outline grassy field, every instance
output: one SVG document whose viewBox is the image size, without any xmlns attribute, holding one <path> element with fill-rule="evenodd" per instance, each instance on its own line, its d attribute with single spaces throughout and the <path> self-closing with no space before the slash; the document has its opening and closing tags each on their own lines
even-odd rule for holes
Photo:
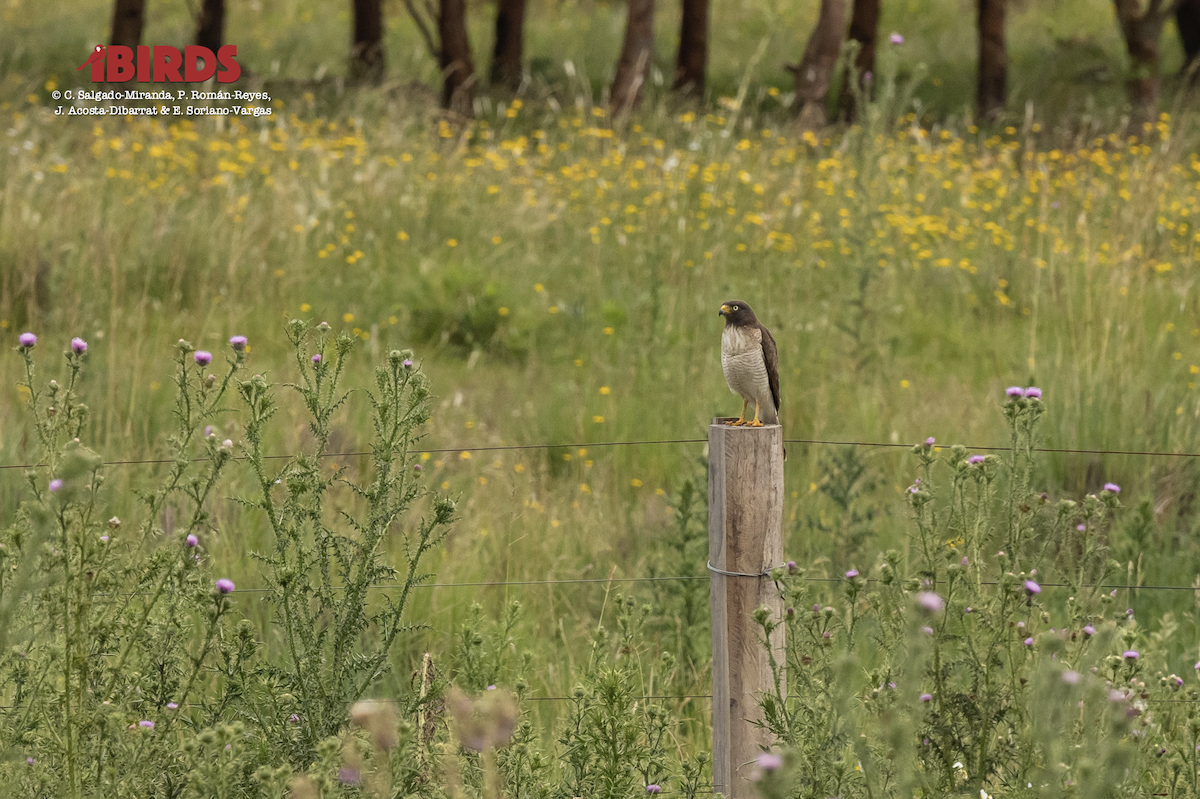
<svg viewBox="0 0 1200 799">
<path fill-rule="evenodd" d="M 962 111 L 971 94 L 969 19 L 949 0 L 885 3 L 884 30 L 903 30 L 908 42 L 880 57 L 898 96 L 919 98 L 923 116 L 885 101 L 858 127 L 802 137 L 789 126 L 781 61 L 797 58 L 814 6 L 716 4 L 712 108 L 675 107 L 652 92 L 640 117 L 612 128 L 598 97 L 620 37 L 621 9 L 575 2 L 546 7 L 529 34 L 534 80 L 525 99 L 486 98 L 476 124 L 454 129 L 427 104 L 434 68 L 397 8 L 388 27 L 389 85 L 344 95 L 334 81 L 309 79 L 342 71 L 344 43 L 335 29 L 312 24 L 316 2 L 233 3 L 240 59 L 276 97 L 270 120 L 157 122 L 55 118 L 47 92 L 76 85 L 79 55 L 104 36 L 105 2 L 78 7 L 10 0 L 3 10 L 0 103 L 0 334 L 11 345 L 28 328 L 53 352 L 77 334 L 91 343 L 83 396 L 94 412 L 88 441 L 111 461 L 161 456 L 171 405 L 172 345 L 180 336 L 216 352 L 233 333 L 251 338 L 250 367 L 279 382 L 293 379 L 282 324 L 295 317 L 328 322 L 360 338 L 351 378 L 365 385 L 373 360 L 394 347 L 413 347 L 432 382 L 435 404 L 424 478 L 460 499 L 460 517 L 435 565 L 439 583 L 703 573 L 703 558 L 678 562 L 664 542 L 674 528 L 670 508 L 686 478 L 703 479 L 703 445 L 593 446 L 614 441 L 703 438 L 709 418 L 738 411 L 718 365 L 719 303 L 733 296 L 751 303 L 779 343 L 785 434 L 794 439 L 1005 446 L 1000 405 L 1006 385 L 1040 385 L 1046 403 L 1045 444 L 1060 448 L 1196 452 L 1200 441 L 1200 322 L 1195 285 L 1200 173 L 1194 117 L 1177 111 L 1144 130 L 1120 131 L 1120 44 L 1107 1 L 1013 3 L 1013 121 L 980 131 Z M 785 514 L 789 555 L 827 575 L 871 563 L 910 523 L 901 495 L 917 468 L 905 450 L 790 445 Z M 1200 573 L 1195 496 L 1199 476 L 1191 459 L 1054 453 L 1041 459 L 1039 482 L 1053 497 L 1076 497 L 1114 480 L 1130 509 L 1149 502 L 1150 526 L 1126 509 L 1109 542 L 1132 584 L 1191 585 Z M 562 695 L 619 585 L 426 588 L 414 609 L 435 630 L 397 655 L 407 670 L 426 645 L 442 652 L 471 600 L 527 604 L 518 639 L 533 642 L 535 694 Z M 222 500 L 211 556 L 240 586 L 258 583 L 250 552 L 268 546 L 261 518 Z M 19 358 L 0 359 L 0 462 L 24 463 L 31 445 L 23 424 Z M 337 416 L 331 450 L 360 451 L 370 430 L 361 404 Z M 184 6 L 152 3 L 148 42 L 186 39 Z M 1130 593 L 1143 618 L 1191 609 L 1192 596 Z M 113 469 L 113 513 L 129 508 L 128 487 L 154 466 Z M 286 453 L 308 440 L 295 406 L 271 447 Z M 14 508 L 25 489 L 17 469 L 0 474 L 0 507 Z M 660 24 L 660 65 L 670 64 L 673 7 Z M 490 38 L 482 8 L 471 27 L 478 52 Z M 560 443 L 552 450 L 485 451 L 486 446 Z M 246 601 L 271 647 L 268 610 Z M 662 604 L 664 589 L 635 588 L 635 594 Z M 243 432 L 231 425 L 219 432 L 239 443 Z M 1180 671 L 1195 655 L 1175 652 Z M 708 686 L 701 666 L 691 687 Z M 765 56 L 745 61 L 761 40 Z"/>
</svg>

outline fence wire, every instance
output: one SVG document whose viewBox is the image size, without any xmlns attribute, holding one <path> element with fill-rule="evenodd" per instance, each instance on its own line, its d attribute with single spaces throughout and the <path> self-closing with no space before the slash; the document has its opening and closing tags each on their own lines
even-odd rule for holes
<svg viewBox="0 0 1200 799">
<path fill-rule="evenodd" d="M 460 452 L 522 451 L 532 450 L 650 446 L 677 444 L 707 444 L 706 438 L 679 438 L 673 439 L 639 440 L 595 442 L 579 442 L 474 446 L 468 445 L 409 451 L 413 454 L 442 454 Z M 1119 450 L 1051 447 L 1035 447 L 1033 451 L 1042 453 L 1182 458 L 1199 458 L 1200 452 L 1188 452 L 1141 450 Z M 871 448 L 901 448 L 910 449 L 921 442 L 910 443 L 845 440 L 792 438 L 782 440 L 786 443 L 819 446 L 845 446 Z M 106 461 L 103 466 L 130 466 L 176 463 L 173 458 L 153 458 Z M 319 458 L 343 458 L 369 456 L 375 453 L 367 450 L 318 454 Z M 0 464 L 0 470 L 46 468 L 45 463 L 19 463 L 15 464 Z M 1010 451 L 1010 446 L 963 445 L 967 450 L 989 452 Z M 294 458 L 296 453 L 262 456 L 266 460 L 282 460 Z M 190 458 L 191 463 L 207 462 L 208 457 Z M 235 456 L 233 460 L 249 460 L 248 456 Z"/>
</svg>

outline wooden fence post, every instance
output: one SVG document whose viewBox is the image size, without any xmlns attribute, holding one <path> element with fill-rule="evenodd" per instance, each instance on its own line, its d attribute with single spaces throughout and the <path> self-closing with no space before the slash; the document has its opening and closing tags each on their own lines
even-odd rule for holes
<svg viewBox="0 0 1200 799">
<path fill-rule="evenodd" d="M 717 418 L 709 428 L 709 536 L 710 594 L 713 652 L 713 791 L 731 799 L 754 796 L 751 779 L 758 754 L 771 744 L 771 735 L 751 722 L 763 719 L 757 697 L 773 685 L 768 656 L 751 616 L 756 608 L 766 605 L 776 619 L 782 617 L 783 603 L 770 577 L 757 576 L 783 563 L 782 517 L 784 496 L 782 427 L 778 425 L 730 427 Z M 784 663 L 784 631 L 781 625 L 769 641 L 778 663 Z M 735 572 L 746 576 L 732 576 L 720 572 Z"/>
</svg>

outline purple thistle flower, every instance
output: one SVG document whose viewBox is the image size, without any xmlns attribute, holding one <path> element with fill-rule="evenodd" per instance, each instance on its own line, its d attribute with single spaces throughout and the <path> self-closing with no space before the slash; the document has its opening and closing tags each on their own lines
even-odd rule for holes
<svg viewBox="0 0 1200 799">
<path fill-rule="evenodd" d="M 1095 635 L 1095 628 L 1090 624 L 1084 626 L 1082 631 L 1089 637 Z"/>
<path fill-rule="evenodd" d="M 645 789 L 647 793 L 652 795 L 656 795 L 661 792 L 661 787 L 657 784 L 648 784 Z"/>
<path fill-rule="evenodd" d="M 917 603 L 919 607 L 928 612 L 939 612 L 944 609 L 944 599 L 935 593 L 926 591 L 918 593 L 917 598 Z"/>
<path fill-rule="evenodd" d="M 1124 692 L 1116 689 L 1109 690 L 1108 699 L 1113 702 L 1120 702 L 1126 699 Z"/>
<path fill-rule="evenodd" d="M 1139 659 L 1140 655 L 1138 651 L 1134 650 L 1128 650 L 1123 653 L 1123 658 L 1127 660 L 1135 660 Z"/>
<path fill-rule="evenodd" d="M 764 771 L 768 772 L 776 770 L 782 767 L 783 761 L 780 755 L 768 752 L 764 752 L 758 756 L 757 765 Z"/>
<path fill-rule="evenodd" d="M 928 446 L 933 446 L 935 442 L 935 439 L 932 435 L 925 440 L 925 445 Z"/>
<path fill-rule="evenodd" d="M 1029 387 L 1024 390 L 1024 394 L 1025 398 L 1038 399 L 1042 398 L 1042 392 L 1040 388 L 1036 387 Z"/>
<path fill-rule="evenodd" d="M 932 695 L 928 693 L 924 693 L 919 696 L 919 701 L 923 703 L 928 702 L 932 700 Z"/>
<path fill-rule="evenodd" d="M 99 539 L 102 543 L 107 543 L 109 540 L 109 536 L 105 535 L 101 535 Z"/>
<path fill-rule="evenodd" d="M 902 45 L 905 41 L 903 36 L 897 32 L 892 32 L 889 37 L 889 42 L 893 45 Z"/>
<path fill-rule="evenodd" d="M 405 369 L 409 369 L 412 367 L 413 363 L 411 359 L 407 358 L 403 360 L 402 365 Z"/>
<path fill-rule="evenodd" d="M 172 701 L 166 704 L 166 708 L 170 710 L 174 710 L 178 708 L 178 704 Z"/>
<path fill-rule="evenodd" d="M 1024 389 L 1019 386 L 1011 386 L 1006 389 L 1006 396 L 1013 398 L 1018 398 L 1024 396 Z"/>
<path fill-rule="evenodd" d="M 138 726 L 144 728 L 151 729 L 155 729 L 155 722 L 151 720 L 142 720 L 138 722 Z"/>
<path fill-rule="evenodd" d="M 422 464 L 418 463 L 413 466 L 415 472 L 422 472 L 423 468 Z"/>
<path fill-rule="evenodd" d="M 1040 594 L 1041 588 L 1039 584 L 1032 580 L 1025 580 L 1024 587 L 1025 591 L 1031 596 Z"/>
<path fill-rule="evenodd" d="M 212 360 L 212 354 L 207 351 L 199 350 L 194 353 L 194 361 L 201 366 L 207 366 Z"/>
<path fill-rule="evenodd" d="M 31 766 L 35 764 L 37 762 L 35 758 L 31 757 L 27 757 L 25 761 L 27 765 Z"/>
<path fill-rule="evenodd" d="M 50 492 L 56 492 L 60 490 L 63 485 L 63 481 L 57 478 L 52 480 L 51 480 L 48 487 Z"/>
<path fill-rule="evenodd" d="M 221 578 L 216 581 L 216 588 L 220 594 L 229 594 L 235 590 L 235 585 L 233 581 L 226 578 Z"/>
<path fill-rule="evenodd" d="M 960 562 L 960 566 L 964 567 L 964 568 L 969 566 L 970 562 L 968 557 L 964 556 Z"/>
<path fill-rule="evenodd" d="M 845 579 L 851 580 L 859 576 L 859 572 L 855 569 L 851 569 L 845 572 Z"/>
<path fill-rule="evenodd" d="M 1077 671 L 1070 670 L 1063 673 L 1062 677 L 1062 681 L 1070 685 L 1075 685 L 1080 682 L 1081 676 Z"/>
<path fill-rule="evenodd" d="M 345 785 L 355 785 L 359 784 L 361 780 L 361 776 L 359 770 L 344 767 L 339 769 L 338 774 L 338 781 Z"/>
<path fill-rule="evenodd" d="M 794 573 L 797 568 L 797 563 L 793 560 L 791 560 L 786 563 L 786 567 L 790 573 Z"/>
<path fill-rule="evenodd" d="M 206 438 L 214 435 L 214 429 L 212 425 L 206 425 L 204 431 L 204 435 Z"/>
<path fill-rule="evenodd" d="M 1086 529 L 1086 525 L 1087 524 L 1081 523 L 1076 526 L 1076 530 L 1080 532 L 1085 532 L 1087 528 Z"/>
<path fill-rule="evenodd" d="M 870 71 L 865 71 L 862 76 L 862 81 L 864 84 L 868 84 L 872 82 L 873 78 L 873 73 Z"/>
<path fill-rule="evenodd" d="M 37 336 L 31 332 L 24 332 L 19 337 L 20 346 L 27 349 L 34 347 L 37 342 Z"/>
<path fill-rule="evenodd" d="M 932 635 L 934 631 L 931 627 L 927 626 L 923 626 L 921 629 L 923 633 L 928 635 Z"/>
<path fill-rule="evenodd" d="M 189 534 L 186 538 L 185 542 L 187 547 L 192 548 L 196 547 L 198 544 L 198 537 L 193 534 Z"/>
<path fill-rule="evenodd" d="M 321 354 L 314 354 L 311 359 L 311 362 L 315 365 L 321 364 L 322 359 Z"/>
<path fill-rule="evenodd" d="M 300 722 L 300 717 L 295 714 L 290 714 L 288 721 L 294 724 Z"/>
<path fill-rule="evenodd" d="M 78 355 L 85 353 L 88 348 L 88 343 L 81 338 L 76 337 L 71 340 L 70 345 L 72 351 Z"/>
<path fill-rule="evenodd" d="M 968 464 L 974 465 L 983 463 L 985 460 L 985 456 L 976 454 L 968 458 Z"/>
<path fill-rule="evenodd" d="M 234 351 L 240 352 L 245 350 L 248 343 L 247 337 L 242 335 L 235 335 L 229 339 L 229 344 Z"/>
<path fill-rule="evenodd" d="M 1110 492 L 1114 494 L 1119 494 L 1121 490 L 1120 486 L 1111 482 L 1109 482 L 1104 485 L 1103 490 Z"/>
<path fill-rule="evenodd" d="M 1027 637 L 1023 642 L 1026 647 L 1031 647 L 1035 640 L 1031 637 Z"/>
</svg>

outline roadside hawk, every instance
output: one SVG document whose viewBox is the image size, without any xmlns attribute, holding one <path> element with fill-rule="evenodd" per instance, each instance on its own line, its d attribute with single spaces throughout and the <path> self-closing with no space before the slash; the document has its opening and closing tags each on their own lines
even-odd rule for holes
<svg viewBox="0 0 1200 799">
<path fill-rule="evenodd" d="M 730 390 L 743 398 L 743 410 L 740 419 L 727 423 L 735 426 L 745 424 L 754 427 L 779 423 L 780 389 L 776 343 L 767 328 L 759 322 L 750 306 L 739 300 L 729 300 L 720 306 L 719 315 L 726 317 L 721 342 L 721 356 L 723 372 Z M 747 406 L 752 402 L 756 405 L 753 420 L 746 421 Z"/>
</svg>

